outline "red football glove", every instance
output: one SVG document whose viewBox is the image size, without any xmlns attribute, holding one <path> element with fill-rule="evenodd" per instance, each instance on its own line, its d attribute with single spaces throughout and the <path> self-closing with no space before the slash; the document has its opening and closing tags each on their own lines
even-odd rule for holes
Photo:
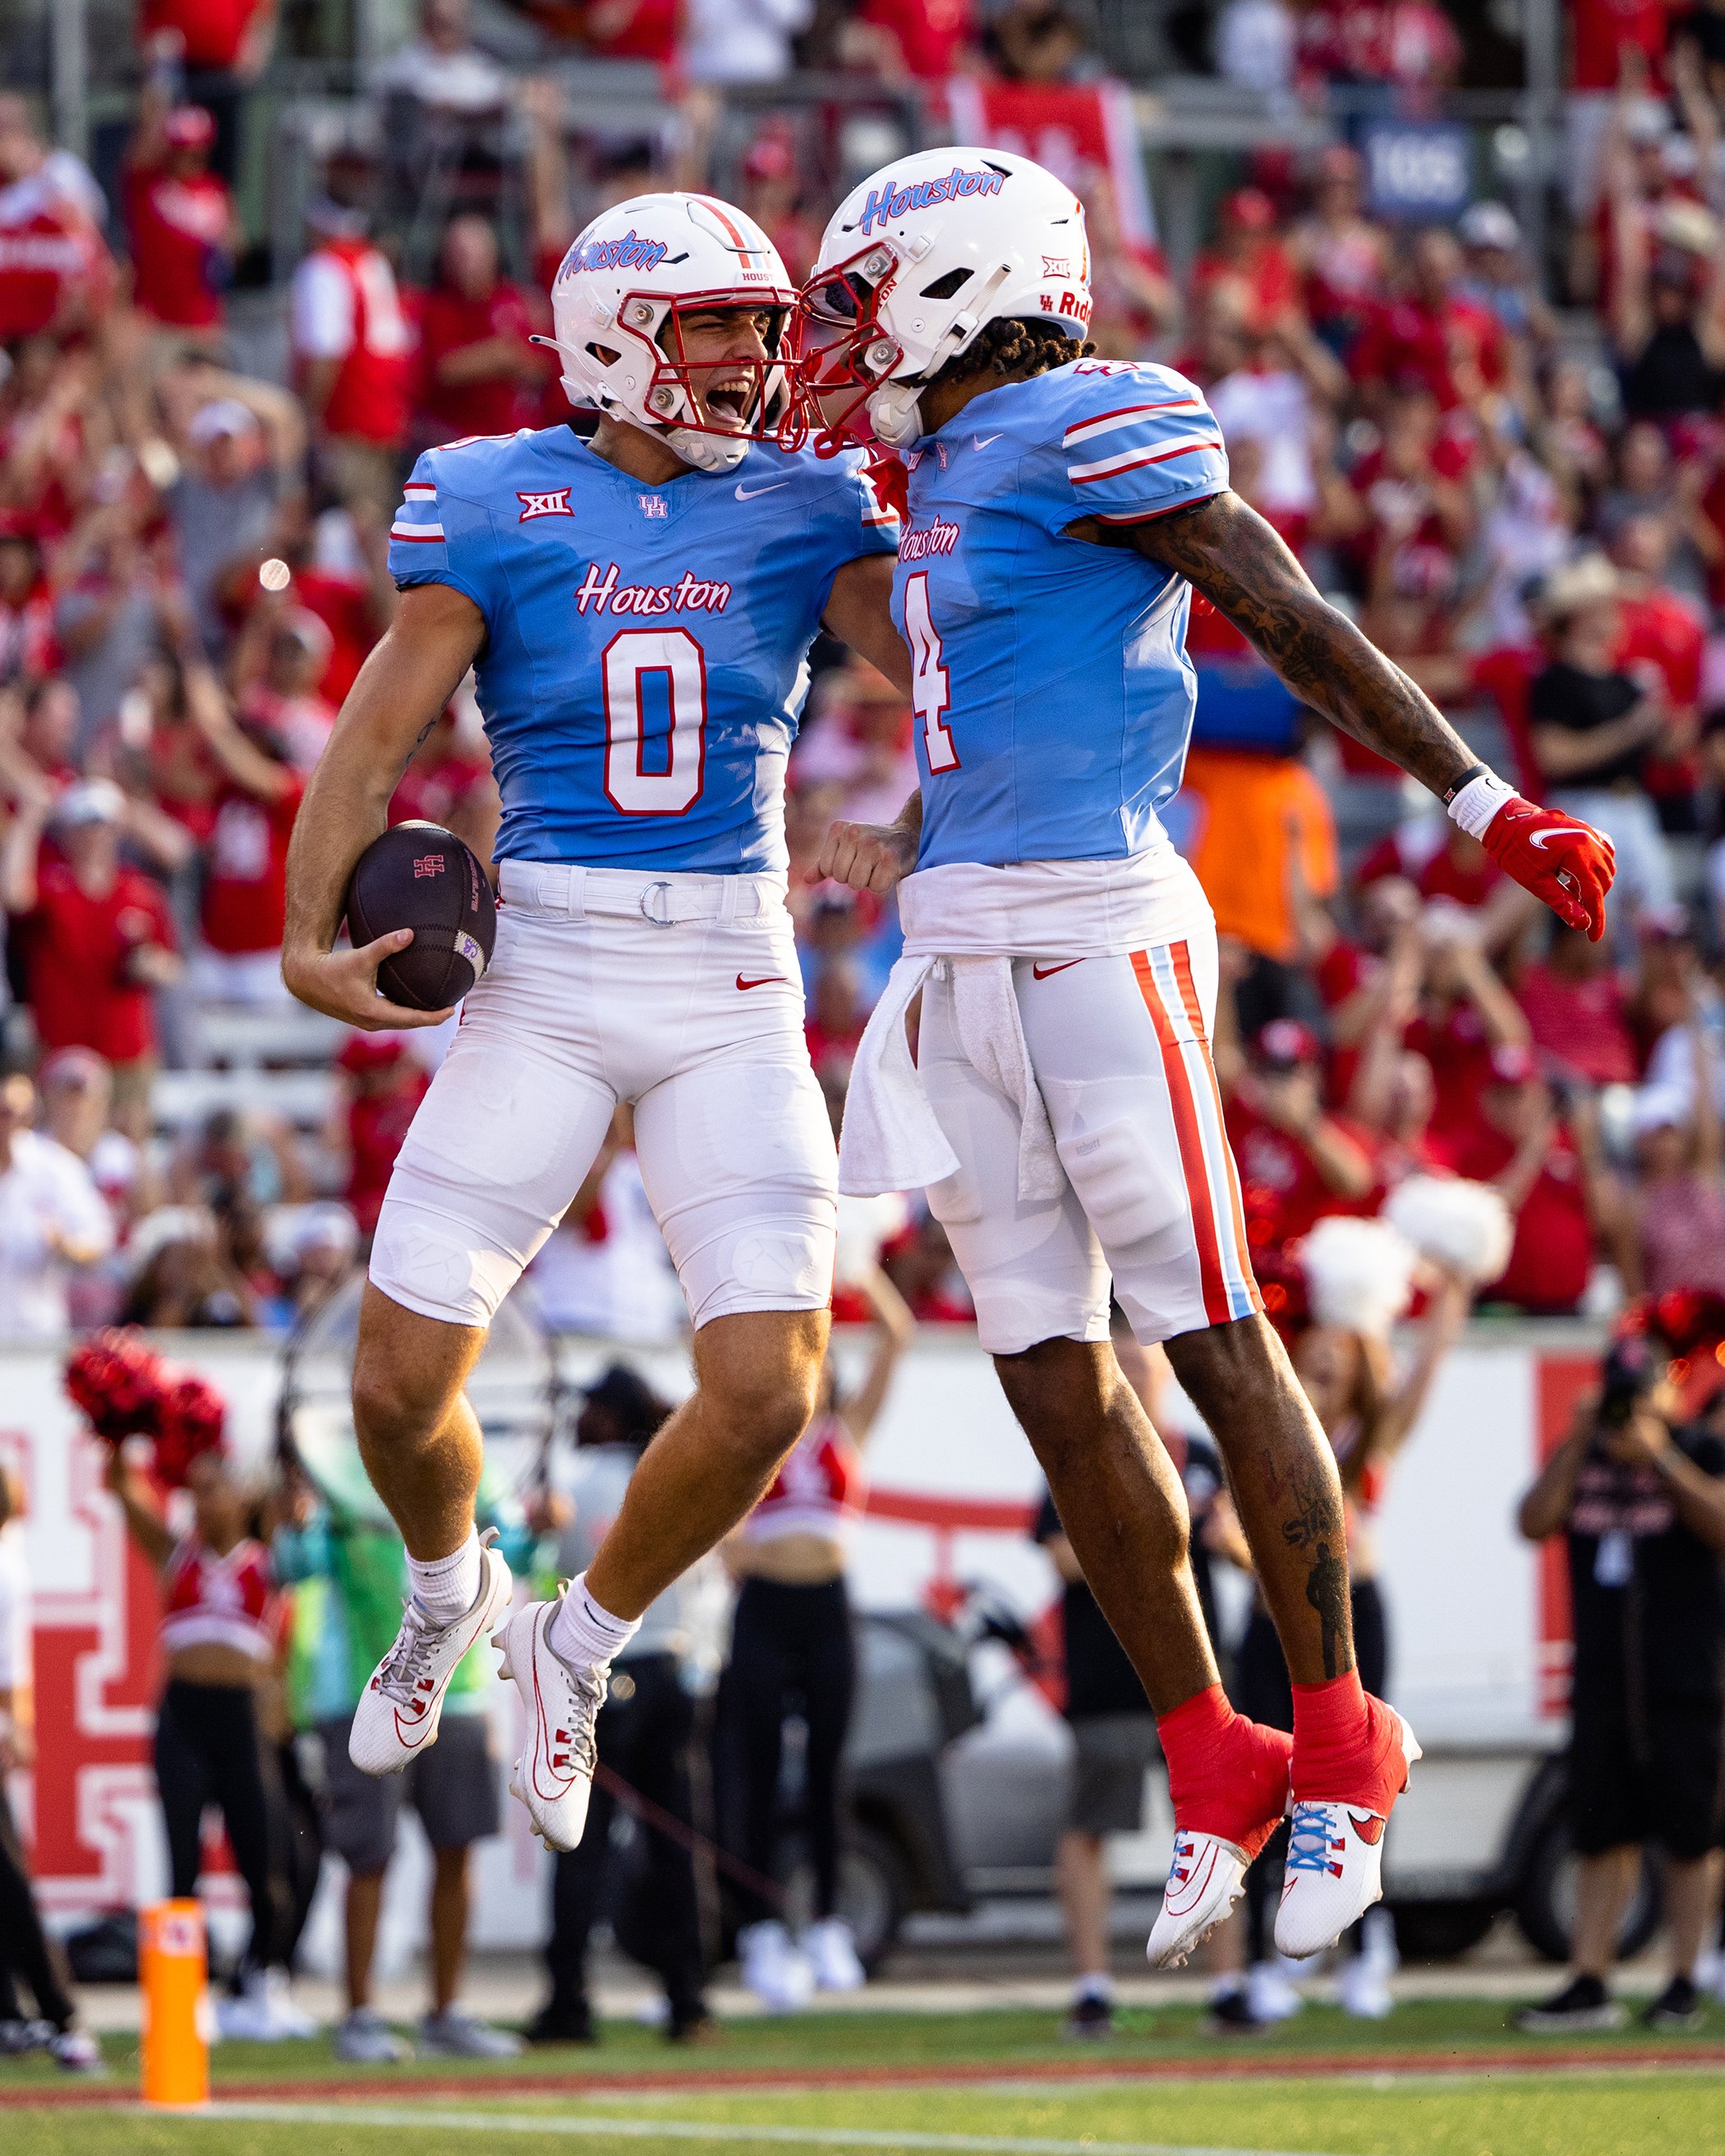
<svg viewBox="0 0 1725 2156">
<path fill-rule="evenodd" d="M 1510 876 L 1547 905 L 1571 928 L 1585 928 L 1592 941 L 1599 942 L 1605 930 L 1604 900 L 1615 877 L 1615 850 L 1608 837 L 1582 821 L 1515 796 L 1499 808 L 1480 839 L 1486 852 Z"/>
</svg>

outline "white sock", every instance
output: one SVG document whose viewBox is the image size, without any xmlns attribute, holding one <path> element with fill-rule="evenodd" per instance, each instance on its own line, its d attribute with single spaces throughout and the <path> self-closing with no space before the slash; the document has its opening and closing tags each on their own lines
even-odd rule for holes
<svg viewBox="0 0 1725 2156">
<path fill-rule="evenodd" d="M 447 1624 L 467 1613 L 479 1596 L 482 1573 L 480 1546 L 475 1528 L 470 1528 L 465 1543 L 452 1554 L 433 1561 L 421 1561 L 408 1555 L 407 1565 L 413 1595 L 425 1613 L 438 1624 Z"/>
<path fill-rule="evenodd" d="M 586 1590 L 584 1573 L 570 1582 L 547 1632 L 549 1644 L 560 1658 L 574 1668 L 601 1668 L 608 1666 L 618 1652 L 639 1631 L 640 1620 L 624 1620 L 614 1616 L 596 1602 Z"/>
</svg>

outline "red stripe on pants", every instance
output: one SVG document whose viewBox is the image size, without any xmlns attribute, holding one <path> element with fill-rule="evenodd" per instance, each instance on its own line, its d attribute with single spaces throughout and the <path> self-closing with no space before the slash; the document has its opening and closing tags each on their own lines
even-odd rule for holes
<svg viewBox="0 0 1725 2156">
<path fill-rule="evenodd" d="M 1255 1307 L 1261 1308 L 1244 1222 L 1242 1199 L 1232 1149 L 1226 1135 L 1225 1119 L 1190 962 L 1189 946 L 1183 941 L 1171 946 L 1171 957 L 1183 1007 L 1195 1038 L 1201 1047 L 1223 1150 L 1229 1188 L 1230 1209 L 1238 1264 Z"/>
<path fill-rule="evenodd" d="M 1201 1288 L 1206 1317 L 1212 1325 L 1227 1322 L 1232 1316 L 1226 1283 L 1223 1273 L 1196 1105 L 1184 1064 L 1183 1050 L 1163 1007 L 1147 952 L 1132 953 L 1131 963 L 1158 1040 L 1192 1215 L 1199 1263 Z"/>
</svg>

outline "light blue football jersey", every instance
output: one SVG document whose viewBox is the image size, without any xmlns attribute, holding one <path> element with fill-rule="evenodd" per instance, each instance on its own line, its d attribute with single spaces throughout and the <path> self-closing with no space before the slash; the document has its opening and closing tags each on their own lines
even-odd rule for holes
<svg viewBox="0 0 1725 2156">
<path fill-rule="evenodd" d="M 1081 518 L 1123 525 L 1153 518 L 1224 490 L 1229 472 L 1219 427 L 1194 385 L 1163 366 L 1089 360 L 984 393 L 907 454 L 909 520 L 900 543 L 893 614 L 912 653 L 924 822 L 918 866 L 1122 857 L 1147 850 L 1163 835 L 1158 812 L 1178 789 L 1194 716 L 1196 676 L 1183 649 L 1191 588 L 1134 552 L 1064 536 Z"/>
<path fill-rule="evenodd" d="M 453 443 L 418 458 L 391 533 L 389 568 L 401 588 L 443 583 L 468 595 L 484 613 L 488 636 L 476 664 L 477 690 L 504 807 L 497 856 L 615 868 L 751 874 L 784 870 L 783 774 L 808 685 L 806 660 L 836 571 L 857 557 L 894 551 L 899 524 L 855 451 L 829 461 L 754 444 L 730 474 L 689 473 L 653 488 L 598 458 L 568 426 Z"/>
</svg>

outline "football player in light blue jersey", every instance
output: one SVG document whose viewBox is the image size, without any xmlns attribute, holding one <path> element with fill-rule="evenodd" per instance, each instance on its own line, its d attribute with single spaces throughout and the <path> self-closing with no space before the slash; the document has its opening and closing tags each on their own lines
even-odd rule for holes
<svg viewBox="0 0 1725 2156">
<path fill-rule="evenodd" d="M 1218 986 L 1214 921 L 1196 880 L 1168 843 L 1160 814 L 1180 783 L 1195 701 L 1183 637 L 1194 587 L 1235 623 L 1302 700 L 1425 782 L 1505 868 L 1570 922 L 1601 933 L 1611 849 L 1595 832 L 1522 801 L 1477 761 L 1425 696 L 1317 593 L 1274 532 L 1229 490 L 1225 444 L 1199 390 L 1167 367 L 1093 358 L 1083 211 L 1067 187 L 1029 161 L 992 151 L 944 148 L 905 158 L 862 183 L 833 217 L 798 318 L 799 362 L 832 447 L 860 409 L 910 468 L 893 607 L 912 654 L 921 788 L 895 827 L 834 826 L 821 865 L 859 886 L 898 889 L 906 950 L 858 1053 L 841 1145 L 841 1188 L 864 1192 L 923 1182 L 974 1294 L 981 1335 L 1046 1473 L 1067 1534 L 1158 1714 L 1176 1816 L 1175 1861 L 1148 1951 L 1156 1962 L 1179 1962 L 1228 1913 L 1249 1864 L 1291 1802 L 1293 1825 L 1276 1943 L 1301 1957 L 1329 1944 L 1379 1896 L 1384 1824 L 1419 1748 L 1399 1716 L 1363 1692 L 1353 1662 L 1343 1497 L 1333 1456 L 1259 1303 L 1208 1042 Z M 1110 1281 L 1141 1341 L 1158 1341 L 1218 1439 L 1295 1686 L 1293 1742 L 1234 1715 L 1221 1691 L 1193 1587 L 1180 1486 L 1108 1347 Z M 901 1045 L 908 1003 L 922 993 L 916 1067 Z"/>
<path fill-rule="evenodd" d="M 825 1343 L 834 1245 L 835 1163 L 829 1127 L 803 1045 L 802 993 L 784 889 L 783 772 L 807 685 L 807 650 L 823 622 L 904 684 L 909 662 L 887 612 L 897 522 L 856 453 L 830 459 L 778 445 L 793 391 L 780 343 L 794 295 L 767 236 L 740 213 L 705 197 L 660 193 L 607 211 L 572 246 L 552 289 L 556 341 L 571 398 L 602 414 L 590 443 L 567 427 L 453 443 L 419 458 L 390 536 L 400 611 L 354 687 L 307 793 L 292 844 L 285 977 L 302 1001 L 366 1029 L 435 1022 L 379 998 L 377 967 L 410 932 L 336 951 L 345 888 L 357 856 L 381 830 L 400 770 L 472 665 L 502 799 L 497 948 L 399 1155 L 373 1244 L 357 1356 L 353 1412 L 367 1468 L 406 1538 L 414 1595 L 356 1717 L 350 1749 L 367 1772 L 396 1772 L 434 1738 L 450 1673 L 491 1625 L 526 1703 L 529 1737 L 513 1783 L 548 1846 L 573 1847 L 584 1824 L 607 1666 L 652 1600 L 747 1512 L 807 1422 Z M 697 1391 L 656 1439 L 589 1570 L 553 1602 L 511 1611 L 509 1571 L 473 1532 L 480 1433 L 462 1389 L 498 1304 L 573 1199 L 622 1101 L 632 1105 L 642 1177 L 679 1270 L 694 1330 Z"/>
</svg>

